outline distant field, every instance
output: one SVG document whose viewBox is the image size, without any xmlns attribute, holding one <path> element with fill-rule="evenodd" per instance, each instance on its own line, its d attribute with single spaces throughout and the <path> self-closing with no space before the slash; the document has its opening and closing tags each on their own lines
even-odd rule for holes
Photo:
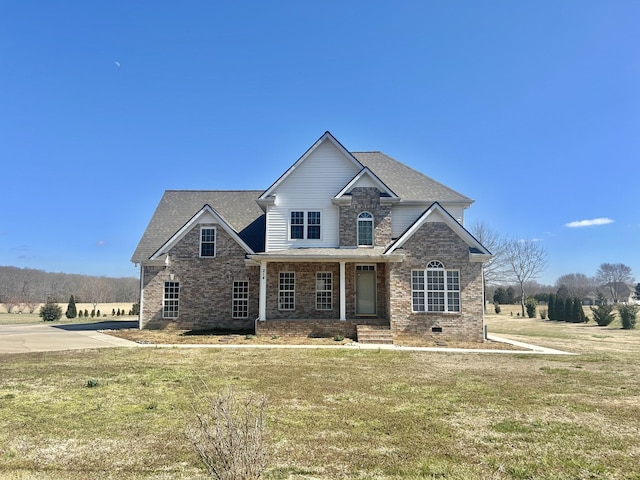
<svg viewBox="0 0 640 480">
<path fill-rule="evenodd" d="M 0 304 L 0 325 L 38 323 L 44 321 L 38 315 L 39 308 L 44 304 L 39 304 L 35 310 L 35 313 L 8 313 L 4 304 Z M 119 309 L 127 314 L 131 309 L 133 304 L 129 302 L 127 303 L 103 303 L 97 305 L 97 310 L 100 310 L 101 318 L 104 319 L 104 315 L 111 319 L 113 310 L 117 311 Z M 59 321 L 50 323 L 85 323 L 91 321 L 98 321 L 98 318 L 84 317 L 72 319 L 67 319 L 64 314 L 68 305 L 67 303 L 59 303 L 63 312 L 63 317 Z M 89 303 L 76 303 L 77 310 L 86 310 L 90 313 L 94 306 Z M 16 312 L 17 308 L 13 308 L 13 312 Z"/>
<path fill-rule="evenodd" d="M 640 479 L 640 381 L 640 331 L 624 331 L 618 328 L 517 318 L 505 314 L 488 316 L 489 332 L 527 342 L 580 353 L 576 356 L 546 356 L 519 354 L 479 354 L 344 350 L 218 349 L 139 348 L 0 355 L 0 479 L 203 479 L 207 477 L 184 434 L 193 420 L 193 386 L 204 380 L 214 392 L 231 385 L 237 391 L 267 395 L 268 401 L 267 429 L 272 450 L 266 480 L 396 479 Z M 99 386 L 88 388 L 89 380 L 95 380 Z"/>
</svg>

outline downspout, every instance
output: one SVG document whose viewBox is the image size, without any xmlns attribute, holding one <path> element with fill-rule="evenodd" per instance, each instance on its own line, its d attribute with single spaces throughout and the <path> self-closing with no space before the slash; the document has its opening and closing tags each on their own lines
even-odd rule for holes
<svg viewBox="0 0 640 480">
<path fill-rule="evenodd" d="M 139 312 L 138 317 L 139 327 L 138 325 L 139 330 L 142 330 L 142 318 L 143 312 L 144 290 L 143 288 L 144 284 L 144 267 L 141 262 L 140 267 L 140 285 L 139 308 Z"/>
</svg>

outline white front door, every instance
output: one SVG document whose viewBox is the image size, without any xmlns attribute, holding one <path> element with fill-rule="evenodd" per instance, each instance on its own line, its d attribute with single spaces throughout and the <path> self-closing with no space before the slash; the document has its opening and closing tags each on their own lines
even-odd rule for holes
<svg viewBox="0 0 640 480">
<path fill-rule="evenodd" d="M 356 315 L 376 315 L 376 276 L 375 265 L 356 265 Z"/>
</svg>

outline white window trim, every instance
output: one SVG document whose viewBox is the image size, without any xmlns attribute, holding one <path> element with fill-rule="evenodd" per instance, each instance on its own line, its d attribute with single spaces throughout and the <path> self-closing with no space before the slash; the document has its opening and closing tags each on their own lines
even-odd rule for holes
<svg viewBox="0 0 640 480">
<path fill-rule="evenodd" d="M 163 290 L 162 313 L 162 319 L 175 319 L 179 317 L 180 297 L 180 282 L 174 281 L 165 281 L 163 284 Z M 177 298 L 173 299 L 168 299 L 166 295 L 166 289 L 169 282 L 178 288 Z M 175 302 L 176 307 L 175 310 L 175 316 L 168 316 L 165 308 L 168 300 Z"/>
<path fill-rule="evenodd" d="M 279 272 L 278 279 L 278 311 L 295 311 L 295 272 L 287 271 L 285 272 Z M 281 285 L 282 274 L 291 274 L 293 281 L 292 286 L 294 287 L 290 290 L 282 290 Z M 292 308 L 282 308 L 281 305 L 281 300 L 280 302 L 282 292 L 291 292 L 291 299 Z"/>
<path fill-rule="evenodd" d="M 232 318 L 237 319 L 249 318 L 249 282 L 246 280 L 234 280 L 232 283 Z M 236 283 L 241 283 L 246 284 L 246 298 L 236 298 L 235 293 Z M 246 302 L 246 315 L 240 316 L 236 315 L 236 307 L 239 303 L 235 302 Z"/>
<path fill-rule="evenodd" d="M 333 310 L 333 276 L 332 272 L 328 271 L 317 271 L 316 274 L 316 310 L 323 311 L 329 311 Z M 329 290 L 319 290 L 317 281 L 320 274 L 327 275 L 329 280 Z M 318 297 L 318 293 L 325 293 L 327 292 L 329 293 L 328 300 L 329 306 L 324 308 L 319 308 Z"/>
<path fill-rule="evenodd" d="M 288 240 L 296 242 L 307 241 L 321 241 L 323 237 L 323 232 L 324 212 L 319 209 L 292 209 L 289 210 L 287 222 L 288 230 L 287 234 L 288 236 Z M 291 234 L 292 233 L 291 214 L 294 212 L 303 212 L 303 238 L 293 238 Z M 320 230 L 320 234 L 319 238 L 308 238 L 308 229 L 309 225 L 308 220 L 308 214 L 316 212 L 320 214 L 320 222 L 319 226 Z"/>
<path fill-rule="evenodd" d="M 457 273 L 458 287 L 460 287 L 460 271 L 456 269 L 446 269 L 442 263 L 438 261 L 429 261 L 425 269 L 413 269 L 410 277 L 411 287 L 411 304 L 413 313 L 457 314 L 461 313 L 462 309 L 461 292 L 460 288 L 451 291 L 448 287 L 448 273 L 453 272 Z M 443 272 L 444 279 L 444 289 L 441 291 L 444 295 L 444 310 L 430 310 L 428 293 L 436 290 L 428 290 L 428 271 L 438 271 Z M 423 282 L 424 288 L 420 290 L 413 289 L 413 272 L 423 272 Z M 415 310 L 414 305 L 413 296 L 414 292 L 423 292 L 424 310 Z M 449 303 L 449 293 L 458 293 L 457 310 L 451 310 Z"/>
<path fill-rule="evenodd" d="M 368 211 L 363 211 L 358 214 L 356 221 L 356 243 L 358 247 L 373 247 L 375 244 L 375 236 L 374 221 L 374 217 L 372 213 Z M 371 227 L 371 244 L 361 244 L 360 239 L 360 231 L 359 226 L 361 219 L 361 215 L 366 213 L 372 217 L 364 219 L 361 221 L 370 223 Z"/>
<path fill-rule="evenodd" d="M 217 228 L 213 225 L 203 225 L 200 227 L 199 242 L 199 258 L 215 258 L 217 255 Z M 202 240 L 202 232 L 206 229 L 211 229 L 215 232 L 213 233 L 214 237 L 213 242 L 205 242 L 208 243 L 213 243 L 214 255 L 202 255 L 202 246 L 204 242 Z"/>
</svg>

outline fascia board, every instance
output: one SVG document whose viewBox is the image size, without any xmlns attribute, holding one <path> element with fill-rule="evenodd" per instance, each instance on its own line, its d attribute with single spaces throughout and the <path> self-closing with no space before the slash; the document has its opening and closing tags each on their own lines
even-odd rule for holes
<svg viewBox="0 0 640 480">
<path fill-rule="evenodd" d="M 326 131 L 303 155 L 280 176 L 259 198 L 258 201 L 265 199 L 273 194 L 274 190 L 303 162 L 325 141 L 329 141 L 351 161 L 360 169 L 365 167 L 328 131 Z"/>
<path fill-rule="evenodd" d="M 392 253 L 399 248 L 423 225 L 427 218 L 435 213 L 439 213 L 443 221 L 470 247 L 478 248 L 482 253 L 482 255 L 491 255 L 489 251 L 455 219 L 436 201 L 416 220 L 384 254 Z"/>
<path fill-rule="evenodd" d="M 377 184 L 380 189 L 395 199 L 399 199 L 399 197 L 374 173 L 367 167 L 364 167 L 334 198 L 337 199 L 341 197 L 346 194 L 349 190 L 353 188 L 356 183 L 365 175 L 367 175 Z"/>
<path fill-rule="evenodd" d="M 254 254 L 253 250 L 244 242 L 223 217 L 207 204 L 200 210 L 188 221 L 164 244 L 150 257 L 150 260 L 154 260 L 164 254 L 174 246 L 179 241 L 180 241 L 193 226 L 197 224 L 200 218 L 207 213 L 211 214 L 214 218 L 219 226 L 227 233 L 249 254 Z"/>
</svg>

